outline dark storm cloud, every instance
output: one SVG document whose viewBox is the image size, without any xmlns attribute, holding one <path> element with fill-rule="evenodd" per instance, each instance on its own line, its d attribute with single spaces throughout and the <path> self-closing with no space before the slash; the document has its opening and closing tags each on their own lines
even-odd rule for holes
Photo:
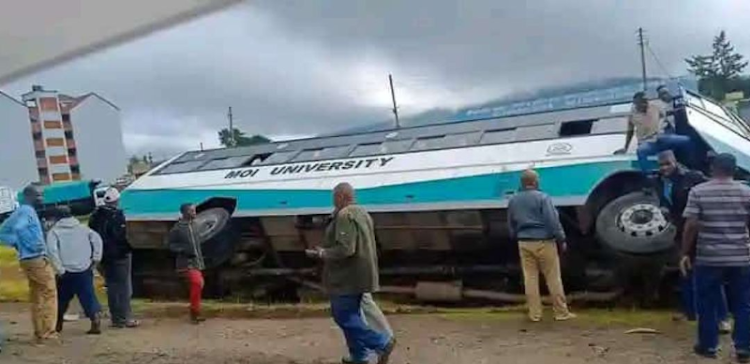
<svg viewBox="0 0 750 364">
<path fill-rule="evenodd" d="M 226 108 L 232 105 L 238 126 L 247 132 L 271 135 L 308 135 L 390 119 L 387 73 L 394 72 L 401 111 L 408 114 L 439 106 L 450 107 L 497 98 L 512 92 L 599 78 L 640 74 L 634 31 L 640 26 L 646 27 L 651 44 L 669 74 L 684 73 L 683 58 L 694 53 L 707 51 L 712 37 L 720 29 L 726 29 L 739 50 L 750 54 L 750 39 L 742 27 L 750 21 L 750 4 L 746 1 L 722 1 L 710 6 L 711 1 L 539 0 L 512 5 L 498 1 L 370 1 L 332 0 L 324 1 L 252 1 L 229 10 L 45 72 L 3 88 L 16 96 L 28 89 L 31 83 L 38 83 L 70 93 L 97 91 L 122 107 L 126 143 L 132 152 L 155 151 L 162 154 L 216 143 L 216 130 L 226 125 Z M 664 76 L 665 72 L 649 57 L 651 73 Z"/>
</svg>

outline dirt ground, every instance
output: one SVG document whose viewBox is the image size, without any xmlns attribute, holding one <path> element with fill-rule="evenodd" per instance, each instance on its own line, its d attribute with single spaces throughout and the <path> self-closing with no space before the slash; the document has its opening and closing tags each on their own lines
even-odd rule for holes
<svg viewBox="0 0 750 364">
<path fill-rule="evenodd" d="M 457 312 L 389 316 L 399 341 L 392 363 L 469 364 L 496 363 L 650 363 L 717 363 L 711 360 L 700 360 L 690 353 L 694 328 L 691 324 L 671 321 L 669 313 L 623 313 L 603 311 L 584 311 L 575 322 L 555 323 L 549 320 L 536 324 L 526 322 L 521 312 L 496 312 L 485 310 L 468 310 Z M 214 318 L 199 327 L 191 325 L 181 318 L 146 318 L 139 329 L 107 329 L 102 336 L 86 336 L 87 322 L 68 323 L 60 342 L 37 347 L 32 345 L 26 307 L 22 305 L 0 305 L 0 319 L 9 341 L 5 343 L 0 363 L 7 364 L 35 363 L 106 364 L 133 363 L 175 364 L 234 363 L 261 364 L 319 364 L 338 363 L 344 348 L 342 336 L 329 318 L 323 317 L 274 319 Z M 633 327 L 650 327 L 659 330 L 660 334 L 624 334 Z M 730 362 L 731 346 L 725 337 L 720 363 Z"/>
</svg>

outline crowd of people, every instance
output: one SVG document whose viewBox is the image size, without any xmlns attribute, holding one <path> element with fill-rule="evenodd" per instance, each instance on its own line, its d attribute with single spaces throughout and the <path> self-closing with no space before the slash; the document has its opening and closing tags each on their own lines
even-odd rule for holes
<svg viewBox="0 0 750 364">
<path fill-rule="evenodd" d="M 55 221 L 47 231 L 37 211 L 42 206 L 42 189 L 33 183 L 22 190 L 23 200 L 20 206 L 0 227 L 0 242 L 16 248 L 20 265 L 28 280 L 30 290 L 31 312 L 34 336 L 38 344 L 57 339 L 63 329 L 64 315 L 72 299 L 77 298 L 91 324 L 88 334 L 96 335 L 101 334 L 101 306 L 97 299 L 94 281 L 94 270 L 99 269 L 103 274 L 107 288 L 108 304 L 112 327 L 136 327 L 139 323 L 131 317 L 130 300 L 132 289 L 130 285 L 130 266 L 131 254 L 126 235 L 124 213 L 117 207 L 120 193 L 114 188 L 107 191 L 104 206 L 97 208 L 86 226 L 73 216 L 68 206 L 56 206 L 51 214 L 45 214 Z"/>
<path fill-rule="evenodd" d="M 717 154 L 710 163 L 711 179 L 678 163 L 672 148 L 689 148 L 690 139 L 674 133 L 675 127 L 669 107 L 672 98 L 666 88 L 658 88 L 660 100 L 650 103 L 641 92 L 636 94 L 625 149 L 629 147 L 633 134 L 638 138 L 638 161 L 644 172 L 649 170 L 648 157 L 658 153 L 658 175 L 646 189 L 657 195 L 664 212 L 675 226 L 680 247 L 681 295 L 682 309 L 685 319 L 698 321 L 698 337 L 693 352 L 704 357 L 717 357 L 720 332 L 732 332 L 736 357 L 741 362 L 750 362 L 750 237 L 747 232 L 750 219 L 750 187 L 734 179 L 737 159 L 730 154 Z M 115 328 L 134 328 L 139 326 L 130 309 L 132 253 L 128 243 L 123 212 L 118 208 L 119 192 L 113 188 L 105 194 L 105 205 L 97 208 L 90 219 L 88 227 L 83 225 L 64 207 L 56 209 L 56 222 L 46 235 L 35 209 L 41 202 L 40 189 L 32 185 L 23 190 L 24 202 L 0 228 L 0 241 L 15 248 L 22 268 L 28 279 L 31 295 L 31 312 L 35 338 L 40 342 L 55 339 L 63 329 L 63 315 L 73 297 L 77 297 L 91 324 L 89 334 L 101 334 L 101 309 L 94 289 L 94 270 L 100 267 L 105 279 L 111 324 Z M 323 263 L 323 284 L 329 297 L 333 319 L 343 332 L 349 353 L 341 361 L 346 364 L 366 364 L 374 354 L 378 364 L 387 364 L 396 344 L 394 333 L 372 296 L 380 288 L 374 222 L 367 211 L 356 203 L 354 187 L 347 183 L 340 183 L 332 190 L 334 210 L 321 246 L 304 251 L 308 256 Z M 568 308 L 561 275 L 560 257 L 567 249 L 566 236 L 552 199 L 540 189 L 539 175 L 533 170 L 525 170 L 520 177 L 520 189 L 508 203 L 507 222 L 511 237 L 518 245 L 530 322 L 540 322 L 543 316 L 538 275 L 543 275 L 551 298 L 555 320 L 563 321 L 577 318 Z M 196 206 L 187 202 L 180 207 L 181 217 L 169 233 L 168 246 L 175 257 L 175 267 L 188 284 L 190 321 L 202 323 L 201 302 L 205 264 L 196 223 Z"/>
</svg>

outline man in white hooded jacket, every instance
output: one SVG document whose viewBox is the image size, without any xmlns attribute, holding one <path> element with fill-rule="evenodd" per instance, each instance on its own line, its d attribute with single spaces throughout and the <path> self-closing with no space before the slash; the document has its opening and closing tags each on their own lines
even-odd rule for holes
<svg viewBox="0 0 750 364">
<path fill-rule="evenodd" d="M 86 315 L 91 321 L 91 327 L 87 334 L 100 334 L 100 315 L 101 307 L 95 294 L 93 271 L 97 263 L 101 261 L 102 255 L 102 240 L 98 233 L 79 222 L 71 213 L 67 206 L 57 207 L 57 215 L 59 219 L 51 229 L 47 236 L 48 255 L 58 277 L 57 285 L 58 291 L 58 311 L 57 332 L 62 331 L 63 321 L 63 315 L 73 297 L 76 295 Z"/>
</svg>

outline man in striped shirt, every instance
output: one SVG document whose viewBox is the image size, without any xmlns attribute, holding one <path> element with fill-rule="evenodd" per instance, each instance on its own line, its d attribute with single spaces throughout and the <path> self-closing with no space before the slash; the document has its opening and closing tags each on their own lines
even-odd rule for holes
<svg viewBox="0 0 750 364">
<path fill-rule="evenodd" d="M 694 348 L 696 354 L 708 357 L 716 357 L 719 336 L 717 308 L 721 303 L 721 290 L 723 282 L 727 282 L 727 296 L 734 319 L 733 339 L 738 361 L 742 363 L 750 363 L 750 237 L 748 233 L 748 223 L 750 216 L 750 187 L 732 179 L 736 168 L 736 160 L 733 155 L 724 153 L 716 156 L 711 165 L 712 179 L 693 188 L 689 194 L 687 205 L 684 211 L 685 222 L 680 267 L 684 274 L 691 266 L 689 253 L 696 248 L 694 273 L 698 302 L 698 342 Z"/>
</svg>

